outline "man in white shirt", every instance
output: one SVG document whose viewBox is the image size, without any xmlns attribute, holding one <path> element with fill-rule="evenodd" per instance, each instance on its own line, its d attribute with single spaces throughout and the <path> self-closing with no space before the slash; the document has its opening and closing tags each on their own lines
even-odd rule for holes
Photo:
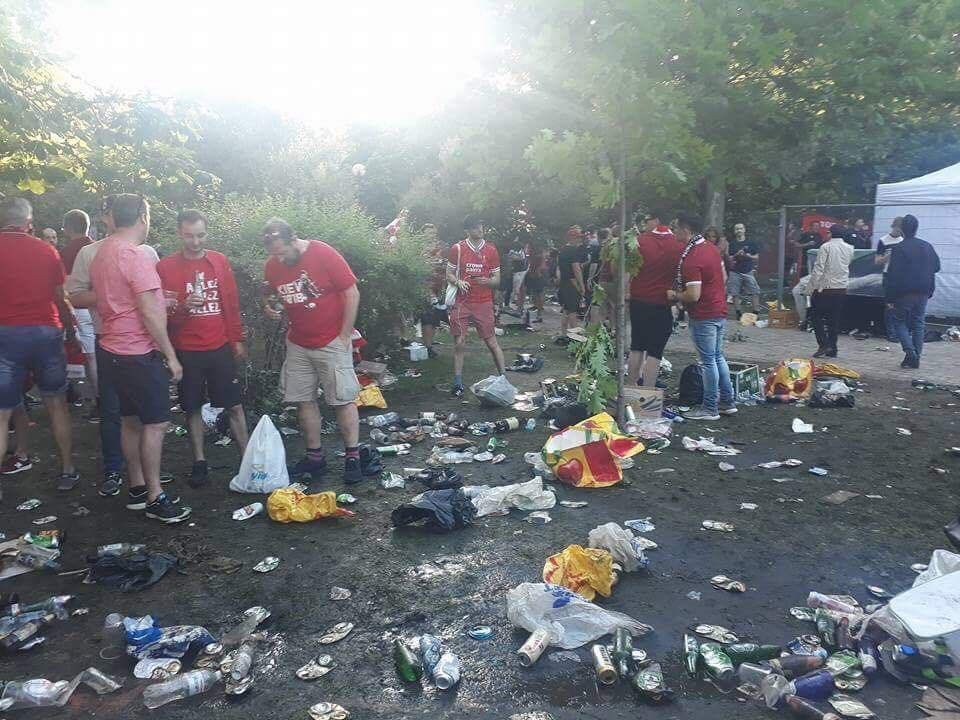
<svg viewBox="0 0 960 720">
<path fill-rule="evenodd" d="M 849 267 L 854 255 L 854 247 L 846 242 L 847 229 L 840 225 L 833 225 L 831 229 L 831 238 L 818 249 L 816 259 L 810 274 L 807 289 L 811 296 L 812 303 L 808 317 L 814 328 L 819 348 L 814 357 L 836 357 L 841 318 L 849 279 Z"/>
</svg>

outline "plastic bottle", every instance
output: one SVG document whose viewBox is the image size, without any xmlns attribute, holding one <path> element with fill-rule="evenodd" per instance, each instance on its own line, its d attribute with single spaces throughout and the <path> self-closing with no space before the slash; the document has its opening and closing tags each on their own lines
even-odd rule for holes
<svg viewBox="0 0 960 720">
<path fill-rule="evenodd" d="M 245 617 L 241 623 L 233 629 L 223 635 L 220 642 L 227 649 L 231 648 L 238 645 L 248 638 L 256 629 L 263 620 L 262 614 L 252 613 Z"/>
<path fill-rule="evenodd" d="M 879 654 L 875 641 L 867 635 L 865 635 L 860 639 L 858 656 L 863 672 L 868 675 L 874 674 L 878 669 L 878 662 Z"/>
<path fill-rule="evenodd" d="M 689 633 L 683 635 L 683 640 L 685 663 L 688 674 L 692 676 L 696 675 L 699 662 L 699 645 L 695 636 Z"/>
<path fill-rule="evenodd" d="M 372 427 L 381 428 L 396 423 L 399 419 L 399 414 L 395 412 L 390 412 L 388 413 L 368 418 L 366 422 Z"/>
<path fill-rule="evenodd" d="M 433 676 L 434 670 L 440 660 L 442 653 L 442 643 L 440 639 L 432 635 L 427 634 L 419 637 L 419 651 L 424 670 L 427 675 Z"/>
<path fill-rule="evenodd" d="M 53 615 L 45 615 L 41 618 L 24 624 L 0 638 L 0 651 L 9 652 L 14 650 L 31 640 L 41 631 L 43 627 L 52 623 L 55 618 Z"/>
<path fill-rule="evenodd" d="M 775 673 L 772 673 L 761 681 L 761 691 L 764 697 L 765 702 L 770 709 L 776 709 L 781 703 L 786 696 L 795 694 L 795 689 L 792 683 L 782 676 Z"/>
<path fill-rule="evenodd" d="M 743 683 L 748 683 L 760 687 L 767 676 L 773 673 L 772 668 L 748 662 L 740 663 L 737 673 L 739 680 Z"/>
<path fill-rule="evenodd" d="M 389 442 L 389 436 L 383 431 L 378 428 L 376 428 L 370 431 L 369 437 L 371 441 L 380 444 L 385 444 Z"/>
<path fill-rule="evenodd" d="M 8 682 L 5 686 L 3 692 L 3 701 L 12 700 L 12 708 L 39 707 L 49 707 L 57 704 L 59 699 L 69 688 L 70 682 L 65 680 L 54 682 L 43 679 L 34 679 L 21 682 Z"/>
<path fill-rule="evenodd" d="M 803 720 L 841 720 L 839 716 L 831 712 L 826 712 L 821 710 L 807 701 L 795 695 L 789 695 L 784 698 L 784 703 L 793 715 Z"/>
<path fill-rule="evenodd" d="M 114 543 L 105 545 L 98 547 L 96 553 L 98 557 L 115 556 L 137 553 L 142 552 L 146 546 L 142 544 L 122 543 Z"/>
<path fill-rule="evenodd" d="M 206 692 L 222 679 L 221 672 L 205 669 L 191 671 L 180 676 L 164 682 L 150 685 L 144 690 L 143 697 L 144 705 L 148 708 L 153 709 L 171 702 Z"/>
<path fill-rule="evenodd" d="M 469 453 L 452 451 L 448 451 L 440 454 L 438 457 L 440 464 L 447 465 L 468 463 L 473 462 L 473 454 Z"/>
<path fill-rule="evenodd" d="M 444 690 L 450 689 L 459 682 L 461 673 L 460 662 L 457 656 L 451 653 L 445 652 L 441 656 L 433 671 L 434 682 L 439 689 Z"/>
<path fill-rule="evenodd" d="M 536 429 L 536 420 L 533 418 L 528 418 L 523 427 L 524 431 L 532 431 Z"/>
<path fill-rule="evenodd" d="M 835 649 L 836 631 L 836 622 L 824 609 L 820 608 L 815 612 L 815 621 L 821 642 L 824 648 L 831 650 Z"/>
<path fill-rule="evenodd" d="M 761 645 L 753 643 L 738 643 L 724 647 L 723 651 L 736 666 L 745 662 L 757 662 L 770 659 L 778 658 L 783 649 L 780 646 L 768 645 Z"/>
<path fill-rule="evenodd" d="M 408 682 L 417 682 L 422 678 L 424 673 L 423 666 L 419 658 L 401 638 L 395 638 L 393 645 L 393 654 L 396 670 L 401 679 Z"/>
<path fill-rule="evenodd" d="M 410 445 L 405 443 L 383 446 L 375 448 L 383 456 L 405 455 L 409 454 Z"/>
<path fill-rule="evenodd" d="M 821 608 L 849 614 L 860 614 L 859 609 L 849 604 L 822 594 L 817 592 L 810 592 L 808 596 L 807 605 L 812 608 Z"/>
<path fill-rule="evenodd" d="M 252 666 L 257 642 L 254 637 L 248 636 L 241 644 L 237 651 L 231 667 L 231 677 L 234 681 L 238 681 L 242 680 L 248 676 Z"/>
<path fill-rule="evenodd" d="M 53 596 L 44 601 L 28 605 L 19 605 L 17 615 L 34 612 L 51 613 L 55 615 L 58 619 L 66 619 L 69 614 L 66 610 L 66 606 L 74 597 L 66 594 L 62 596 Z"/>
</svg>

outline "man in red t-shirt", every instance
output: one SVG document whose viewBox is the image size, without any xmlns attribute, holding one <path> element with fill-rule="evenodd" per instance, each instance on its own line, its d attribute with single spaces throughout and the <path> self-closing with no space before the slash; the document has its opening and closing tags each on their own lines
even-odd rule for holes
<svg viewBox="0 0 960 720">
<path fill-rule="evenodd" d="M 690 316 L 691 335 L 698 353 L 703 376 L 703 405 L 684 414 L 685 419 L 717 421 L 721 415 L 731 415 L 737 412 L 728 365 L 723 353 L 724 330 L 727 312 L 726 297 L 726 280 L 722 258 L 717 247 L 701 236 L 702 225 L 699 219 L 682 214 L 677 219 L 677 237 L 685 244 L 677 272 L 677 285 L 681 290 L 667 290 L 667 299 L 672 302 L 678 300 L 684 303 Z"/>
<path fill-rule="evenodd" d="M 464 219 L 464 228 L 468 236 L 451 248 L 447 269 L 447 281 L 459 288 L 455 305 L 448 311 L 451 333 L 454 338 L 454 381 L 452 391 L 453 397 L 462 397 L 464 393 L 462 376 L 467 332 L 471 324 L 475 327 L 478 335 L 486 344 L 492 356 L 499 374 L 503 376 L 505 366 L 504 357 L 495 336 L 494 291 L 500 284 L 500 261 L 497 249 L 484 240 L 484 225 L 477 216 L 469 215 Z"/>
<path fill-rule="evenodd" d="M 285 401 L 297 404 L 300 427 L 306 442 L 306 455 L 290 472 L 297 477 L 308 475 L 315 481 L 326 471 L 326 462 L 322 448 L 322 419 L 317 403 L 318 391 L 321 387 L 327 405 L 333 408 L 345 447 L 344 481 L 348 484 L 358 483 L 366 476 L 376 476 L 383 468 L 376 449 L 359 446 L 359 418 L 356 403 L 361 388 L 353 368 L 352 339 L 360 298 L 356 277 L 343 257 L 325 242 L 298 238 L 289 224 L 280 218 L 272 218 L 264 227 L 262 237 L 264 247 L 270 256 L 265 265 L 264 274 L 268 294 L 264 299 L 264 312 L 269 317 L 279 320 L 285 311 L 289 324 L 281 382 Z M 280 310 L 273 303 L 282 303 Z"/>
<path fill-rule="evenodd" d="M 204 423 L 201 410 L 208 397 L 213 407 L 223 408 L 242 457 L 247 444 L 248 432 L 235 363 L 246 359 L 245 339 L 235 278 L 226 255 L 205 248 L 208 238 L 207 219 L 198 210 L 187 209 L 177 215 L 177 231 L 182 243 L 181 251 L 161 259 L 156 267 L 167 299 L 168 327 L 171 341 L 183 368 L 183 377 L 177 388 L 181 408 L 186 414 L 194 460 L 189 482 L 193 488 L 202 486 L 208 480 L 208 468 L 204 452 Z"/>
<path fill-rule="evenodd" d="M 638 251 L 644 260 L 639 271 L 630 281 L 631 348 L 628 365 L 627 383 L 655 387 L 663 352 L 673 330 L 673 318 L 666 294 L 673 286 L 683 246 L 675 237 L 670 228 L 662 224 L 663 212 L 651 210 L 642 217 L 643 232 L 637 238 Z"/>
<path fill-rule="evenodd" d="M 62 227 L 66 241 L 65 247 L 60 254 L 67 276 L 73 272 L 74 263 L 79 252 L 94 241 L 88 236 L 90 224 L 90 217 L 84 210 L 72 209 L 64 215 Z M 95 398 L 99 396 L 98 378 L 96 361 L 95 332 L 89 309 L 74 307 L 73 314 L 76 326 L 77 339 L 83 354 L 86 377 L 90 384 Z M 95 410 L 90 414 L 92 419 L 99 419 L 99 412 Z"/>
<path fill-rule="evenodd" d="M 63 291 L 65 275 L 58 253 L 54 247 L 32 236 L 33 224 L 32 206 L 26 199 L 10 197 L 0 201 L 0 460 L 5 460 L 8 441 L 8 427 L 14 411 L 21 406 L 26 377 L 31 372 L 48 411 L 55 440 L 59 449 L 62 469 L 57 490 L 72 490 L 81 478 L 73 465 L 70 417 L 65 395 L 67 386 L 64 334 L 71 340 L 75 338 L 71 312 Z"/>
</svg>

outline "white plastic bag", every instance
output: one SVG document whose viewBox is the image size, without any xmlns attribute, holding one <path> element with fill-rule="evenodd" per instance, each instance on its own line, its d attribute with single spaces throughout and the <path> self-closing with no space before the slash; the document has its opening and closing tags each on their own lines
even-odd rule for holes
<svg viewBox="0 0 960 720">
<path fill-rule="evenodd" d="M 552 492 L 544 490 L 542 478 L 536 477 L 528 482 L 488 488 L 472 496 L 472 501 L 477 510 L 477 516 L 482 517 L 505 509 L 516 508 L 526 511 L 550 509 L 556 505 L 556 496 Z"/>
<path fill-rule="evenodd" d="M 588 541 L 589 547 L 606 549 L 610 553 L 613 560 L 618 563 L 628 572 L 632 572 L 649 564 L 647 559 L 641 547 L 635 541 L 633 533 L 629 530 L 622 528 L 615 523 L 610 522 L 593 529 L 588 533 Z"/>
<path fill-rule="evenodd" d="M 236 492 L 268 494 L 275 490 L 290 484 L 286 463 L 285 448 L 280 434 L 268 416 L 263 415 L 250 436 L 238 473 L 230 482 L 230 489 Z"/>
<path fill-rule="evenodd" d="M 960 555 L 943 549 L 933 550 L 927 569 L 918 575 L 913 584 L 913 588 L 930 581 L 947 574 L 960 571 Z"/>
<path fill-rule="evenodd" d="M 511 406 L 515 401 L 517 390 L 503 375 L 496 375 L 481 380 L 471 386 L 471 390 L 480 400 L 482 404 L 503 407 Z"/>
<path fill-rule="evenodd" d="M 507 593 L 507 617 L 511 623 L 532 633 L 543 629 L 550 637 L 550 644 L 568 650 L 576 648 L 623 627 L 635 636 L 651 633 L 653 628 L 624 614 L 606 610 L 586 600 L 581 596 L 563 587 L 545 583 L 522 583 Z"/>
<path fill-rule="evenodd" d="M 551 477 L 553 476 L 553 471 L 543 460 L 542 453 L 538 452 L 529 452 L 524 454 L 524 461 L 532 465 L 535 472 L 542 476 Z"/>
</svg>

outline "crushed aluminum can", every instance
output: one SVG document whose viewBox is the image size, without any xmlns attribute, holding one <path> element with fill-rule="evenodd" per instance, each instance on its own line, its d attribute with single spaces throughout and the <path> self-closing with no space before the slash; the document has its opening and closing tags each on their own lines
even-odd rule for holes
<svg viewBox="0 0 960 720">
<path fill-rule="evenodd" d="M 756 466 L 763 469 L 776 469 L 784 466 L 784 463 L 780 461 L 771 461 L 767 462 L 761 463 Z"/>
<path fill-rule="evenodd" d="M 351 591 L 348 589 L 336 586 L 332 586 L 330 593 L 330 599 L 334 601 L 340 601 L 349 599 L 352 595 Z"/>
<path fill-rule="evenodd" d="M 719 642 L 727 644 L 740 642 L 738 636 L 724 627 L 720 626 L 702 624 L 692 627 L 693 631 L 697 634 Z"/>
<path fill-rule="evenodd" d="M 880 587 L 876 586 L 867 586 L 866 588 L 869 593 L 873 596 L 879 599 L 891 599 L 893 596 L 893 594 L 886 590 Z"/>
<path fill-rule="evenodd" d="M 337 642 L 348 636 L 354 627 L 354 623 L 345 622 L 341 622 L 328 629 L 319 639 L 320 644 L 332 644 Z"/>
<path fill-rule="evenodd" d="M 473 455 L 473 460 L 477 462 L 485 462 L 492 461 L 494 457 L 493 453 L 488 451 L 484 451 Z"/>
<path fill-rule="evenodd" d="M 535 511 L 528 514 L 524 519 L 528 523 L 536 525 L 544 525 L 552 521 L 552 518 L 548 512 L 544 511 Z"/>
<path fill-rule="evenodd" d="M 258 626 L 271 616 L 271 611 L 261 606 L 253 606 L 244 611 L 243 616 L 246 618 L 256 616 Z"/>
<path fill-rule="evenodd" d="M 862 671 L 854 669 L 840 676 L 834 678 L 834 683 L 837 689 L 849 691 L 858 691 L 863 689 L 868 684 L 868 678 Z"/>
<path fill-rule="evenodd" d="M 735 470 L 735 466 L 733 464 L 725 462 L 721 462 L 717 465 L 719 469 L 724 472 L 729 472 Z"/>
<path fill-rule="evenodd" d="M 828 700 L 831 706 L 840 714 L 846 717 L 855 718 L 866 720 L 875 717 L 874 713 L 865 705 L 859 700 L 848 695 L 840 694 L 834 694 Z"/>
<path fill-rule="evenodd" d="M 788 459 L 783 462 L 783 466 L 788 467 L 798 467 L 803 464 L 803 461 L 796 459 Z"/>
<path fill-rule="evenodd" d="M 328 702 L 322 702 L 314 705 L 309 708 L 308 713 L 312 720 L 345 720 L 349 717 L 350 713 L 340 705 Z"/>
<path fill-rule="evenodd" d="M 642 664 L 646 662 L 648 658 L 648 653 L 642 649 L 634 648 L 632 651 L 632 658 L 633 662 L 638 664 Z"/>
<path fill-rule="evenodd" d="M 654 523 L 651 522 L 651 517 L 637 519 L 624 521 L 623 525 L 628 528 L 640 533 L 650 532 L 656 530 Z"/>
<path fill-rule="evenodd" d="M 337 500 L 338 504 L 347 505 L 351 505 L 357 503 L 357 498 L 350 494 L 346 493 L 342 493 L 337 496 Z"/>
<path fill-rule="evenodd" d="M 803 621 L 815 622 L 816 618 L 816 612 L 814 609 L 803 606 L 798 606 L 790 608 L 790 615 L 796 619 Z"/>
<path fill-rule="evenodd" d="M 278 567 L 280 560 L 278 557 L 268 556 L 252 568 L 255 572 L 264 573 L 270 572 L 274 570 Z"/>
<path fill-rule="evenodd" d="M 487 625 L 474 625 L 466 632 L 470 637 L 476 640 L 488 640 L 494 633 L 493 629 Z"/>
<path fill-rule="evenodd" d="M 302 680 L 313 680 L 322 677 L 331 671 L 334 665 L 332 656 L 328 655 L 320 655 L 303 666 L 296 671 L 296 676 Z"/>
<path fill-rule="evenodd" d="M 135 677 L 141 679 L 166 680 L 178 674 L 182 667 L 181 662 L 173 658 L 144 658 L 136 663 L 133 672 Z"/>
<path fill-rule="evenodd" d="M 405 480 L 400 474 L 392 473 L 387 473 L 381 476 L 380 482 L 380 486 L 385 489 L 401 489 L 405 488 Z"/>
<path fill-rule="evenodd" d="M 257 515 L 261 514 L 264 510 L 264 504 L 257 502 L 243 507 L 233 512 L 232 516 L 233 520 L 240 521 L 247 520 Z"/>
<path fill-rule="evenodd" d="M 808 472 L 815 475 L 820 476 L 825 476 L 829 474 L 829 471 L 824 468 L 818 467 L 809 468 Z"/>
<path fill-rule="evenodd" d="M 26 511 L 34 509 L 40 506 L 42 502 L 38 499 L 34 498 L 25 501 L 16 507 L 16 511 Z"/>
<path fill-rule="evenodd" d="M 746 592 L 747 588 L 743 582 L 732 579 L 724 575 L 718 575 L 711 578 L 711 584 L 716 588 L 738 593 Z"/>
<path fill-rule="evenodd" d="M 501 453 L 494 456 L 491 461 L 491 464 L 498 464 L 502 463 L 506 461 L 506 455 Z"/>
<path fill-rule="evenodd" d="M 562 500 L 558 502 L 561 506 L 569 508 L 580 508 L 585 507 L 589 504 L 585 501 L 578 501 Z"/>
<path fill-rule="evenodd" d="M 51 523 L 57 520 L 57 516 L 44 516 L 46 517 L 39 518 L 33 521 L 33 525 L 43 525 Z"/>
<path fill-rule="evenodd" d="M 730 533 L 735 531 L 735 527 L 732 523 L 712 520 L 704 520 L 701 525 L 704 529 L 714 531 Z"/>
<path fill-rule="evenodd" d="M 229 675 L 225 675 L 224 680 L 224 692 L 228 695 L 237 696 L 245 694 L 252 686 L 254 679 L 253 673 L 249 673 L 245 677 L 238 681 L 233 680 Z"/>
</svg>

